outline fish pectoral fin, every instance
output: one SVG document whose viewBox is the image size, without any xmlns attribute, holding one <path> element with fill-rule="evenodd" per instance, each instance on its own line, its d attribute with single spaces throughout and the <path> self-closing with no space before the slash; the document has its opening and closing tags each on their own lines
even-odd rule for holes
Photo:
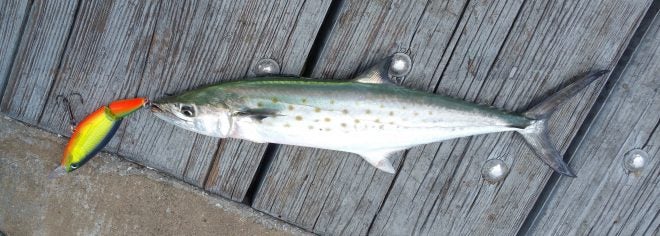
<svg viewBox="0 0 660 236">
<path fill-rule="evenodd" d="M 282 115 L 278 114 L 278 110 L 272 109 L 247 109 L 233 113 L 234 116 L 245 117 L 249 117 L 256 121 L 261 121 L 266 118 L 271 117 L 281 116 Z"/>
<path fill-rule="evenodd" d="M 381 84 L 388 84 L 393 85 L 395 84 L 391 79 L 389 75 L 389 71 L 392 57 L 391 56 L 384 59 L 360 74 L 351 80 L 358 83 Z"/>
<path fill-rule="evenodd" d="M 380 170 L 384 171 L 388 173 L 394 174 L 395 170 L 391 162 L 387 157 L 391 155 L 390 154 L 394 152 L 395 151 L 377 151 L 379 152 L 375 152 L 363 153 L 359 154 L 363 159 L 376 168 Z"/>
</svg>

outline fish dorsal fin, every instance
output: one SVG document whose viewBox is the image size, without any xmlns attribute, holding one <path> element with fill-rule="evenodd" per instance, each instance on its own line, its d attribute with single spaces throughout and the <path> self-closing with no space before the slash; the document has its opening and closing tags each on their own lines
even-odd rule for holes
<svg viewBox="0 0 660 236">
<path fill-rule="evenodd" d="M 392 85 L 395 84 L 391 79 L 389 75 L 389 71 L 392 57 L 391 56 L 382 60 L 357 76 L 351 81 L 360 83 L 379 84 L 388 84 Z"/>
<path fill-rule="evenodd" d="M 371 152 L 362 153 L 358 154 L 361 155 L 363 159 L 376 168 L 385 172 L 393 174 L 395 173 L 395 170 L 391 162 L 387 157 L 392 153 L 396 151 L 373 151 Z"/>
</svg>

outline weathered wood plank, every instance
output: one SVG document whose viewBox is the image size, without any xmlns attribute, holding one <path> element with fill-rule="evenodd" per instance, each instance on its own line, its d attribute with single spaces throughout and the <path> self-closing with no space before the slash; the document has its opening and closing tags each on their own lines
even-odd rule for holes
<svg viewBox="0 0 660 236">
<path fill-rule="evenodd" d="M 250 73 L 251 65 L 261 58 L 273 58 L 281 63 L 282 73 L 299 74 L 312 44 L 329 5 L 329 1 L 240 1 L 195 1 L 187 3 L 172 1 L 91 1 L 81 5 L 68 45 L 59 40 L 60 32 L 68 32 L 68 27 L 60 27 L 73 17 L 69 12 L 40 12 L 39 17 L 60 16 L 57 20 L 37 18 L 28 29 L 35 34 L 26 46 L 8 94 L 9 100 L 2 106 L 22 120 L 33 123 L 60 134 L 68 134 L 68 119 L 54 98 L 58 95 L 79 92 L 86 101 L 84 105 L 74 104 L 74 111 L 79 117 L 114 99 L 137 96 L 160 97 L 167 93 L 172 93 L 223 80 L 240 78 Z M 179 129 L 154 118 L 146 112 L 139 112 L 127 119 L 106 149 L 124 155 L 143 164 L 160 169 L 199 186 L 208 178 L 207 190 L 241 201 L 265 150 L 265 145 L 235 140 L 222 140 L 222 148 L 218 149 L 218 140 Z M 41 24 L 60 25 L 57 32 L 43 31 Z M 66 50 L 60 63 L 58 55 L 65 45 Z M 52 46 L 42 50 L 44 44 L 57 44 L 60 48 Z M 210 170 L 214 155 L 218 159 L 214 168 Z M 45 37 L 51 37 L 52 41 L 41 40 Z M 75 10 L 75 5 L 67 8 Z"/>
<path fill-rule="evenodd" d="M 356 155 L 331 151 L 288 146 L 284 146 L 277 153 L 262 185 L 257 194 L 253 207 L 315 232 L 326 234 L 365 234 L 385 195 L 394 176 L 376 170 Z M 347 1 L 343 5 L 334 27 L 313 71 L 312 77 L 339 78 L 346 78 L 377 60 L 399 50 L 410 49 L 413 53 L 413 59 L 417 63 L 411 77 L 425 79 L 427 85 L 433 71 L 425 69 L 438 63 L 450 40 L 453 30 L 466 3 L 462 1 L 442 2 L 430 2 L 426 5 L 411 1 L 392 2 L 370 1 Z M 436 45 L 431 50 L 418 50 L 431 44 Z M 430 57 L 438 57 L 436 61 L 427 60 Z M 396 165 L 399 159 L 393 158 Z"/>
<path fill-rule="evenodd" d="M 566 81 L 569 77 L 593 68 L 610 68 L 622 52 L 629 35 L 621 32 L 632 32 L 650 1 L 618 3 L 613 1 L 570 1 L 559 3 L 542 1 L 470 2 L 462 15 L 462 4 L 454 8 L 446 8 L 444 3 L 433 2 L 422 9 L 411 3 L 374 3 L 370 6 L 355 6 L 349 1 L 342 12 L 315 70 L 316 76 L 345 78 L 359 66 L 363 67 L 372 59 L 401 48 L 409 50 L 415 63 L 411 75 L 402 82 L 405 86 L 443 93 L 512 110 L 519 110 Z M 255 200 L 254 207 L 320 233 L 366 233 L 374 214 L 378 213 L 370 232 L 374 234 L 450 234 L 454 233 L 475 234 L 485 233 L 514 234 L 522 223 L 551 172 L 520 140 L 509 133 L 460 139 L 417 147 L 409 151 L 383 204 L 393 177 L 373 170 L 355 156 L 311 149 L 286 147 L 278 153 Z M 561 109 L 551 122 L 552 136 L 564 149 L 596 97 L 601 81 Z M 499 157 L 513 165 L 511 174 L 503 183 L 491 185 L 480 179 L 480 166 L 486 159 Z M 396 15 L 398 19 L 392 22 L 390 14 Z M 370 44 L 361 43 L 360 39 L 368 39 Z M 410 14 L 417 19 L 407 19 Z"/>
<path fill-rule="evenodd" d="M 21 29 L 24 19 L 28 13 L 29 9 L 29 2 L 22 0 L 8 0 L 0 2 L 0 48 L 3 48 L 0 51 L 0 96 L 2 96 L 12 65 L 14 54 L 16 51 L 21 34 Z"/>
<path fill-rule="evenodd" d="M 13 117 L 32 124 L 36 124 L 44 106 L 53 81 L 57 75 L 60 63 L 74 19 L 78 1 L 67 1 L 63 3 L 59 2 L 36 0 L 32 5 L 32 9 L 28 18 L 22 38 L 8 82 L 2 105 L 0 109 Z"/>
<path fill-rule="evenodd" d="M 204 188 L 209 191 L 237 201 L 243 201 L 251 183 L 256 180 L 254 178 L 258 167 L 266 150 L 267 145 L 258 145 L 247 141 L 231 139 L 227 139 L 222 141 L 219 145 L 215 159 L 207 173 L 207 178 L 204 184 Z"/>
<path fill-rule="evenodd" d="M 34 108 L 43 110 L 39 123 L 40 127 L 58 133 L 68 135 L 68 117 L 62 104 L 58 104 L 55 97 L 60 94 L 67 95 L 74 92 L 80 93 L 85 101 L 83 105 L 72 101 L 75 114 L 80 118 L 101 106 L 107 104 L 113 100 L 135 96 L 137 89 L 135 85 L 140 79 L 144 66 L 159 3 L 154 1 L 83 1 L 79 7 L 79 11 L 59 70 L 47 99 L 45 106 L 41 108 Z M 114 138 L 106 149 L 116 151 L 118 144 L 118 139 Z M 121 137 L 123 128 L 118 131 L 117 136 Z M 128 118 L 130 123 L 133 118 Z"/>
<path fill-rule="evenodd" d="M 508 133 L 474 137 L 441 144 L 430 151 L 432 158 L 423 153 L 427 150 L 410 152 L 400 173 L 372 228 L 374 234 L 400 233 L 441 234 L 484 234 L 511 235 L 517 233 L 552 171 L 535 157 L 518 136 Z M 568 77 L 593 69 L 612 68 L 625 48 L 629 39 L 651 1 L 579 1 L 562 2 L 526 1 L 502 49 L 484 78 L 467 78 L 443 77 L 438 90 L 445 93 L 512 110 L 523 110 L 532 101 L 543 97 L 567 82 Z M 603 83 L 599 81 L 596 85 L 586 90 L 556 112 L 550 122 L 551 136 L 557 146 L 564 151 L 582 122 Z M 492 185 L 479 178 L 483 162 L 491 158 L 502 158 L 513 167 L 509 175 L 502 183 Z M 468 58 L 458 74 L 473 73 Z"/>
<path fill-rule="evenodd" d="M 660 17 L 656 16 L 621 76 L 612 89 L 602 108 L 571 159 L 572 165 L 581 171 L 577 179 L 562 179 L 552 188 L 552 192 L 532 224 L 529 233 L 536 235 L 553 234 L 584 235 L 656 235 L 660 234 L 660 155 L 660 129 L 657 128 L 660 123 L 660 62 Z M 623 167 L 623 157 L 628 151 L 639 148 L 649 153 L 645 169 L 638 173 L 628 173 Z"/>
<path fill-rule="evenodd" d="M 281 64 L 282 73 L 299 75 L 321 23 L 330 1 L 194 1 L 190 2 L 166 1 L 162 4 L 144 74 L 139 85 L 138 95 L 156 98 L 168 93 L 174 93 L 224 80 L 238 79 L 248 75 L 253 64 L 262 58 L 273 58 Z M 263 155 L 266 145 L 230 139 L 220 140 L 192 133 L 165 123 L 149 114 L 143 113 L 133 117 L 123 136 L 119 153 L 145 164 L 165 171 L 198 186 L 204 186 L 207 190 L 238 201 L 242 200 Z"/>
</svg>

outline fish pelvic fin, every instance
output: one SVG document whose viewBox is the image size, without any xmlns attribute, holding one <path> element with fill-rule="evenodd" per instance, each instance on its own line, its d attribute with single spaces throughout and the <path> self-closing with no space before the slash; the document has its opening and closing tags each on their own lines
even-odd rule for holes
<svg viewBox="0 0 660 236">
<path fill-rule="evenodd" d="M 374 152 L 363 153 L 359 154 L 363 159 L 376 168 L 383 171 L 392 174 L 396 173 L 395 172 L 395 170 L 391 162 L 387 157 L 392 153 L 394 152 L 390 151 L 376 151 Z"/>
<path fill-rule="evenodd" d="M 550 139 L 548 131 L 547 122 L 550 117 L 556 110 L 558 106 L 567 101 L 590 84 L 610 71 L 605 70 L 591 72 L 584 75 L 571 84 L 563 88 L 547 98 L 527 111 L 522 114 L 533 120 L 529 126 L 522 130 L 518 131 L 524 138 L 528 144 L 538 157 L 555 171 L 563 175 L 571 177 L 576 177 L 575 173 L 563 159 L 563 157 L 553 144 Z"/>
</svg>

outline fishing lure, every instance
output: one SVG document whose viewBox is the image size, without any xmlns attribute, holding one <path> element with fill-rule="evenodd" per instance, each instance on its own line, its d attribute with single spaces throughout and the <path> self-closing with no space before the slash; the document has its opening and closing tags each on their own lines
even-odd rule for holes
<svg viewBox="0 0 660 236">
<path fill-rule="evenodd" d="M 152 103 L 151 111 L 158 117 L 179 127 L 209 136 L 239 138 L 261 143 L 267 142 L 312 147 L 356 153 L 376 168 L 391 173 L 395 171 L 387 157 L 392 153 L 418 145 L 474 135 L 510 131 L 518 132 L 541 159 L 554 170 L 564 175 L 575 176 L 549 138 L 547 120 L 557 107 L 608 71 L 597 71 L 587 74 L 522 114 L 517 114 L 436 94 L 417 91 L 399 86 L 390 80 L 388 72 L 390 64 L 388 59 L 350 81 L 316 80 L 293 77 L 267 77 L 222 83 L 186 92 L 177 96 L 168 97 Z"/>
<path fill-rule="evenodd" d="M 68 107 L 70 117 L 72 121 L 73 133 L 65 149 L 61 161 L 61 165 L 54 169 L 49 176 L 49 178 L 54 178 L 75 170 L 79 168 L 83 165 L 99 152 L 110 140 L 116 132 L 123 118 L 127 116 L 148 104 L 148 98 L 139 98 L 120 100 L 115 101 L 106 106 L 101 107 L 86 117 L 76 126 L 68 100 L 65 98 L 63 99 Z"/>
</svg>

